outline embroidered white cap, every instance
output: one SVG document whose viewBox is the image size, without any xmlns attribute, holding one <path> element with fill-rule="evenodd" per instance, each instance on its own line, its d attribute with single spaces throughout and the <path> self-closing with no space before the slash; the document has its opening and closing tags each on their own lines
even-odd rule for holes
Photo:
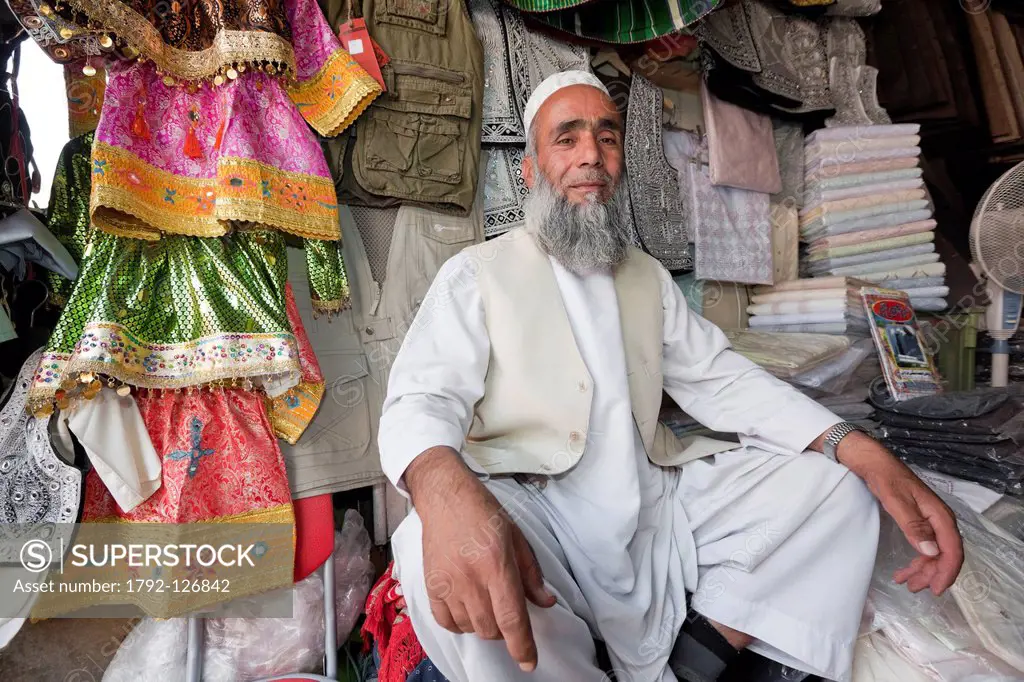
<svg viewBox="0 0 1024 682">
<path fill-rule="evenodd" d="M 570 70 L 553 74 L 544 79 L 535 89 L 529 98 L 524 111 L 524 129 L 529 133 L 532 122 L 541 105 L 551 96 L 560 89 L 574 85 L 587 85 L 598 89 L 608 95 L 608 90 L 600 80 L 592 73 L 580 70 Z"/>
</svg>

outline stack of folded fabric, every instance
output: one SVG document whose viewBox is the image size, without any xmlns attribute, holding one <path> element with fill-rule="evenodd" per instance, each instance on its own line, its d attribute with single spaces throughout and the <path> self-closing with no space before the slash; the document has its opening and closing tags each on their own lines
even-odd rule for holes
<svg viewBox="0 0 1024 682">
<path fill-rule="evenodd" d="M 748 325 L 753 331 L 830 334 L 865 336 L 871 334 L 859 291 L 862 286 L 869 286 L 868 282 L 846 277 L 837 277 L 799 279 L 768 286 L 755 287 L 747 312 L 751 315 Z"/>
<path fill-rule="evenodd" d="M 816 131 L 806 138 L 805 190 L 800 218 L 801 239 L 806 245 L 801 261 L 801 274 L 808 277 L 849 276 L 871 281 L 880 286 L 908 291 L 915 310 L 944 310 L 949 291 L 944 282 L 945 268 L 935 250 L 932 214 L 918 163 L 920 152 L 917 123 L 873 126 L 827 128 Z"/>
<path fill-rule="evenodd" d="M 876 432 L 890 450 L 906 462 L 924 468 L 978 483 L 1001 494 L 1024 496 L 1024 451 L 1019 445 L 1024 437 L 1024 405 L 1019 398 L 1004 390 L 986 389 L 941 394 L 899 402 L 892 400 L 885 389 L 873 388 L 870 398 L 875 408 L 874 418 L 880 425 Z"/>
</svg>

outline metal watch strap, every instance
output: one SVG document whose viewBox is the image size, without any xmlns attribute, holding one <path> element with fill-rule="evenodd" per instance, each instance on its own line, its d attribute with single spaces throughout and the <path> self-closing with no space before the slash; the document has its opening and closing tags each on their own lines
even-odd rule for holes
<svg viewBox="0 0 1024 682">
<path fill-rule="evenodd" d="M 839 443 L 850 433 L 854 431 L 864 431 L 860 427 L 850 422 L 843 421 L 830 428 L 826 433 L 823 447 L 824 453 L 832 459 L 836 459 L 836 453 Z"/>
</svg>

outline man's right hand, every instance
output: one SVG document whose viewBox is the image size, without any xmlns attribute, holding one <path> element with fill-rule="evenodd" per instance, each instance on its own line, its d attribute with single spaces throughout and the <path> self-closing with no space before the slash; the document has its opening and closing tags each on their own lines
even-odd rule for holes
<svg viewBox="0 0 1024 682">
<path fill-rule="evenodd" d="M 542 573 L 527 540 L 496 499 L 466 466 L 457 452 L 449 447 L 437 447 L 426 451 L 414 459 L 406 471 L 404 479 L 423 527 L 423 556 L 425 580 L 433 614 L 439 625 L 455 633 L 474 633 L 485 640 L 503 639 L 509 652 L 523 670 L 532 671 L 537 665 L 537 651 L 527 610 L 526 599 L 543 608 L 551 607 L 556 600 L 544 587 Z"/>
</svg>

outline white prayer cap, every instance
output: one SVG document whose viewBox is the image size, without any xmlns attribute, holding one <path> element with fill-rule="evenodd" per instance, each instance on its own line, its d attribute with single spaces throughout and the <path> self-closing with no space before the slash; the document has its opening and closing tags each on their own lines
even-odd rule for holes
<svg viewBox="0 0 1024 682">
<path fill-rule="evenodd" d="M 538 85 L 529 98 L 524 111 L 524 126 L 527 133 L 538 110 L 547 99 L 560 89 L 574 85 L 586 85 L 596 88 L 610 96 L 606 87 L 596 76 L 589 72 L 580 70 L 571 70 L 551 74 Z"/>
</svg>

